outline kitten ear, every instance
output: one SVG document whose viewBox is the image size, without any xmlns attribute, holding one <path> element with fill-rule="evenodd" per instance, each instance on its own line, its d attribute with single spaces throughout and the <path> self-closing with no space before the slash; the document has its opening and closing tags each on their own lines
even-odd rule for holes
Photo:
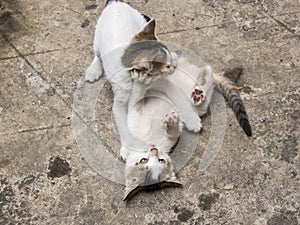
<svg viewBox="0 0 300 225">
<path fill-rule="evenodd" d="M 153 19 L 147 23 L 141 32 L 140 31 L 137 35 L 136 34 L 132 40 L 132 42 L 142 41 L 153 40 L 157 40 L 155 33 L 155 20 Z"/>
<path fill-rule="evenodd" d="M 139 186 L 134 186 L 136 187 L 133 187 L 129 189 L 128 190 L 126 186 L 125 194 L 123 200 L 123 201 L 127 201 L 128 200 L 140 191 L 143 190 L 143 187 Z"/>
<path fill-rule="evenodd" d="M 162 188 L 167 187 L 181 187 L 184 185 L 177 179 L 173 180 L 167 180 L 160 183 L 160 187 Z"/>
<path fill-rule="evenodd" d="M 141 188 L 143 187 L 139 186 L 139 182 L 137 177 L 130 175 L 132 176 L 127 177 L 126 180 L 125 194 L 124 195 L 123 201 L 127 201 L 128 200 L 137 193 L 141 190 L 143 189 Z"/>
<path fill-rule="evenodd" d="M 125 194 L 123 200 L 124 201 L 128 201 L 128 200 L 139 192 L 143 190 L 147 190 L 147 186 L 138 186 L 138 184 L 132 184 L 131 186 L 127 186 L 126 184 Z M 184 185 L 176 178 L 170 178 L 170 179 L 163 181 L 157 184 L 158 185 L 154 187 L 157 189 L 159 189 L 167 187 L 181 187 Z"/>
</svg>

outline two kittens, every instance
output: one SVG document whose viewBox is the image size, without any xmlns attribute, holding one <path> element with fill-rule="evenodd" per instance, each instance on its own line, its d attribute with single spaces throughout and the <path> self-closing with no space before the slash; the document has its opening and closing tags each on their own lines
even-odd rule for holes
<svg viewBox="0 0 300 225">
<path fill-rule="evenodd" d="M 221 90 L 232 108 L 241 126 L 247 135 L 251 137 L 251 129 L 245 109 L 235 84 L 220 74 L 214 74 L 209 66 L 197 67 L 186 58 L 170 51 L 168 47 L 156 39 L 155 31 L 155 21 L 150 19 L 128 5 L 120 1 L 108 1 L 97 23 L 94 41 L 94 48 L 95 56 L 93 61 L 86 71 L 86 80 L 93 83 L 104 74 L 110 83 L 114 94 L 113 112 L 117 128 L 122 144 L 120 155 L 126 162 L 125 172 L 126 184 L 124 201 L 128 199 L 140 190 L 168 186 L 177 186 L 181 185 L 174 172 L 174 164 L 168 155 L 178 140 L 184 126 L 190 131 L 199 132 L 202 126 L 200 117 L 207 112 L 212 94 L 215 87 Z"/>
</svg>

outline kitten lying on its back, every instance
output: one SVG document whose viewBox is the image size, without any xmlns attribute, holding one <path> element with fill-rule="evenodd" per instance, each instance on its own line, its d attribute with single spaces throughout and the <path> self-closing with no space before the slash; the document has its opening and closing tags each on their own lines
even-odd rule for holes
<svg viewBox="0 0 300 225">
<path fill-rule="evenodd" d="M 133 136 L 140 141 L 144 141 L 147 147 L 141 148 L 139 152 L 130 150 L 123 146 L 123 157 L 126 158 L 126 178 L 125 201 L 140 190 L 156 187 L 169 186 L 179 186 L 180 184 L 175 175 L 174 168 L 174 164 L 169 156 L 170 151 L 177 141 L 182 131 L 182 122 L 176 107 L 172 103 L 168 97 L 158 92 L 147 97 L 141 99 L 141 95 L 145 95 L 145 87 L 140 82 L 135 82 L 133 88 L 134 96 L 131 97 L 129 104 L 128 123 L 128 127 Z M 219 87 L 227 99 L 235 114 L 242 128 L 248 136 L 252 135 L 251 129 L 244 106 L 234 83 L 227 78 L 220 74 L 213 74 L 210 66 L 200 67 L 193 64 L 187 59 L 183 57 L 178 57 L 178 65 L 173 75 L 168 78 L 172 85 L 179 86 L 184 93 L 190 98 L 190 104 L 196 105 L 200 116 L 204 115 L 208 110 L 210 102 L 215 86 Z M 150 83 L 152 89 L 161 85 L 162 79 Z M 169 83 L 164 83 L 165 89 L 169 88 Z"/>
</svg>

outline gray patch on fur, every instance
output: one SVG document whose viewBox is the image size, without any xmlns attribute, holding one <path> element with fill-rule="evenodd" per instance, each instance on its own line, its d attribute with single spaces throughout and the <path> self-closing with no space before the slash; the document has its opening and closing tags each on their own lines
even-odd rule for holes
<svg viewBox="0 0 300 225">
<path fill-rule="evenodd" d="M 123 65 L 128 68 L 132 66 L 135 62 L 135 60 L 142 54 L 146 54 L 144 53 L 149 52 L 149 55 L 152 55 L 162 49 L 169 49 L 165 45 L 159 42 L 155 41 L 141 41 L 130 44 L 128 47 L 127 47 L 123 55 L 121 60 Z M 164 62 L 163 59 L 157 59 L 155 60 L 160 60 L 156 62 Z"/>
</svg>

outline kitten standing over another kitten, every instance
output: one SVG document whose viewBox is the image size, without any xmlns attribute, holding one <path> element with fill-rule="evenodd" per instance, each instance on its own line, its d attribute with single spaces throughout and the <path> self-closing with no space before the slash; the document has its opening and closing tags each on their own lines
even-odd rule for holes
<svg viewBox="0 0 300 225">
<path fill-rule="evenodd" d="M 125 201 L 141 189 L 169 186 L 179 186 L 180 184 L 175 175 L 174 165 L 169 156 L 170 150 L 176 143 L 182 131 L 183 123 L 190 130 L 197 132 L 201 129 L 201 122 L 193 106 L 197 106 L 199 115 L 206 114 L 215 82 L 214 77 L 228 99 L 237 116 L 242 127 L 247 129 L 247 115 L 240 103 L 239 98 L 235 96 L 234 88 L 230 86 L 228 81 L 224 81 L 222 77 L 213 75 L 210 67 L 199 68 L 191 63 L 184 57 L 177 58 L 175 54 L 171 53 L 167 47 L 158 41 L 155 35 L 155 20 L 147 22 L 142 14 L 124 3 L 117 1 L 108 1 L 107 5 L 103 11 L 98 21 L 95 34 L 94 45 L 95 58 L 86 72 L 86 80 L 92 82 L 100 78 L 104 72 L 111 85 L 114 95 L 113 112 L 122 144 L 121 155 L 126 161 L 126 178 Z M 151 91 L 155 93 L 155 97 L 144 97 Z M 159 111 L 156 105 L 160 105 Z M 251 129 L 249 124 L 250 134 Z M 173 74 L 169 76 L 174 70 Z"/>
<path fill-rule="evenodd" d="M 132 91 L 133 79 L 137 80 L 140 82 L 149 83 L 160 76 L 167 75 L 173 72 L 176 64 L 175 54 L 170 53 L 169 49 L 157 40 L 155 34 L 155 20 L 146 21 L 144 16 L 127 4 L 120 1 L 108 1 L 98 20 L 95 32 L 94 43 L 94 48 L 95 56 L 93 61 L 86 71 L 86 81 L 93 82 L 100 78 L 103 72 L 111 85 L 114 94 L 113 113 L 118 132 L 122 142 L 133 148 L 142 145 L 132 138 L 128 131 L 126 122 L 127 116 L 127 107 Z M 192 113 L 186 113 L 183 118 L 188 129 L 197 132 L 200 130 L 200 120 L 192 106 L 186 104 L 184 110 Z M 182 103 L 186 100 L 185 96 L 181 95 Z M 131 75 L 129 71 L 132 71 Z"/>
</svg>

